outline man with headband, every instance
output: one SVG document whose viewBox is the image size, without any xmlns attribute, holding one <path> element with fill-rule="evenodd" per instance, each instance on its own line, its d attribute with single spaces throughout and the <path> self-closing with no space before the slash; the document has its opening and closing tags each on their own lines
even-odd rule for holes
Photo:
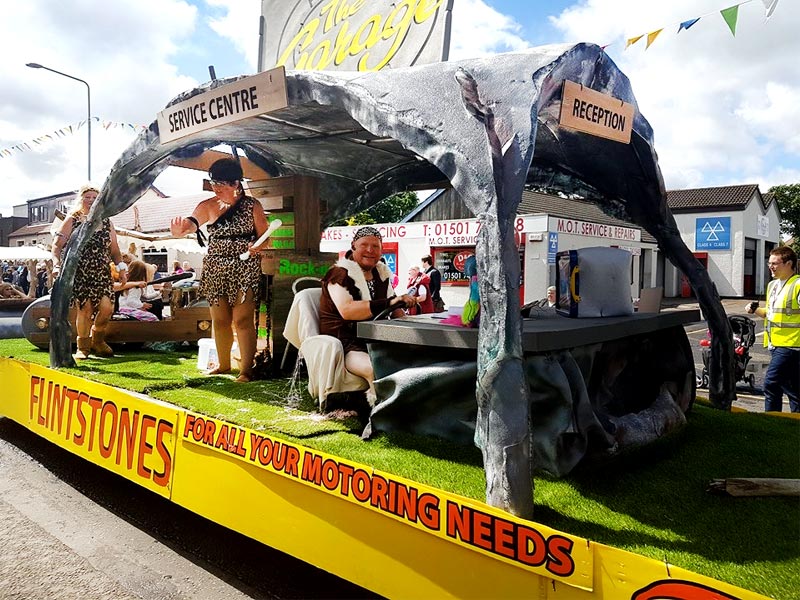
<svg viewBox="0 0 800 600">
<path fill-rule="evenodd" d="M 385 263 L 379 261 L 382 255 L 382 236 L 375 227 L 362 227 L 356 231 L 351 244 L 352 258 L 341 258 L 334 266 L 330 268 L 323 279 L 322 294 L 320 304 L 320 333 L 339 338 L 344 348 L 346 369 L 368 381 L 370 388 L 367 394 L 371 406 L 376 401 L 373 383 L 374 375 L 366 344 L 357 338 L 356 329 L 358 322 L 372 319 L 388 308 L 396 308 L 392 313 L 393 318 L 403 316 L 403 307 L 415 305 L 415 299 L 409 295 L 396 296 L 391 284 L 392 273 Z"/>
</svg>

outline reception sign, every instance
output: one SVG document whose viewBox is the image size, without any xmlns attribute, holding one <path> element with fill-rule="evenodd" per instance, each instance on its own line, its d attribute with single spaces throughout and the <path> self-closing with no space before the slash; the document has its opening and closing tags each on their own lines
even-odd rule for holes
<svg viewBox="0 0 800 600">
<path fill-rule="evenodd" d="M 568 80 L 564 80 L 559 124 L 563 127 L 574 129 L 578 131 L 628 144 L 631 138 L 635 110 L 633 105 Z"/>
<path fill-rule="evenodd" d="M 454 0 L 262 0 L 262 17 L 264 25 L 260 50 L 262 67 L 283 66 L 289 69 L 318 70 L 377 71 L 387 67 L 396 68 L 446 60 L 449 43 L 449 16 Z"/>
</svg>

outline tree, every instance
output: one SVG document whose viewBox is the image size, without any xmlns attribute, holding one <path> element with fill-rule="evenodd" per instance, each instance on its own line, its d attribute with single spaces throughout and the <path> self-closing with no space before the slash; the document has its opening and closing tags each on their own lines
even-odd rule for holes
<svg viewBox="0 0 800 600">
<path fill-rule="evenodd" d="M 787 184 L 773 187 L 768 191 L 774 195 L 774 199 L 777 203 L 781 213 L 781 233 L 789 235 L 793 238 L 793 247 L 796 252 L 800 249 L 800 184 Z"/>
<path fill-rule="evenodd" d="M 333 225 L 346 226 L 365 225 L 377 223 L 395 223 L 399 221 L 416 207 L 419 201 L 416 192 L 399 192 L 388 197 L 366 210 L 336 222 Z"/>
</svg>

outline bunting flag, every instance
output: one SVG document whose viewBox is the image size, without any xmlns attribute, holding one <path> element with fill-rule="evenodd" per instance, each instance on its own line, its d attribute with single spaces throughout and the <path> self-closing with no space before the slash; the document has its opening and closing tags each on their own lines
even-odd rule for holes
<svg viewBox="0 0 800 600">
<path fill-rule="evenodd" d="M 700 20 L 700 16 L 696 18 L 692 19 L 680 23 L 679 28 L 677 32 L 678 33 L 683 30 L 687 30 Z"/>
<path fill-rule="evenodd" d="M 81 127 L 87 123 L 87 119 L 78 123 L 66 126 L 52 132 L 37 137 L 27 142 L 22 142 L 6 148 L 0 149 L 0 158 L 10 157 L 17 153 L 33 150 L 35 146 L 39 146 L 46 142 L 51 142 L 70 135 L 74 135 Z M 146 125 L 138 125 L 102 120 L 98 117 L 92 117 L 92 120 L 100 123 L 104 130 L 120 127 L 125 128 L 129 128 L 135 132 L 146 129 Z M 31 143 L 36 145 L 31 147 Z"/>
<path fill-rule="evenodd" d="M 743 0 L 735 5 L 734 5 L 719 11 L 719 12 L 735 38 L 738 18 L 738 10 L 740 6 L 756 1 L 754 0 Z M 680 22 L 677 29 L 676 34 L 689 29 L 704 17 L 715 14 L 715 12 L 711 12 L 697 17 Z M 775 10 L 779 0 L 761 0 L 765 10 L 765 21 L 768 20 Z M 647 43 L 645 49 L 646 51 L 664 29 L 663 27 L 647 34 Z M 628 38 L 626 43 L 625 50 L 629 47 L 638 42 L 646 34 L 642 34 L 637 36 Z M 604 50 L 610 43 L 603 46 Z"/>
<path fill-rule="evenodd" d="M 626 45 L 626 49 L 630 46 L 636 43 L 642 38 L 644 34 L 631 38 L 628 39 Z"/>
<path fill-rule="evenodd" d="M 663 28 L 662 28 L 647 34 L 647 38 L 646 49 L 648 49 L 658 36 L 663 30 Z"/>
<path fill-rule="evenodd" d="M 730 29 L 735 38 L 735 33 L 738 16 L 739 5 L 738 4 L 722 10 L 721 9 L 720 13 Z"/>
<path fill-rule="evenodd" d="M 765 20 L 769 19 L 772 14 L 777 6 L 778 0 L 761 0 L 765 8 Z"/>
</svg>

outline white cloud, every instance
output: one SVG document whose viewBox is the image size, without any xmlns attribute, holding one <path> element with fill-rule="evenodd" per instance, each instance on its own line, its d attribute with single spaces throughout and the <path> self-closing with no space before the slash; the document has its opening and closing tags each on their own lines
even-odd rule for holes
<svg viewBox="0 0 800 600">
<path fill-rule="evenodd" d="M 221 36 L 227 38 L 245 58 L 251 72 L 256 72 L 258 60 L 258 45 L 254 42 L 258 39 L 259 25 L 259 17 L 261 13 L 261 3 L 255 0 L 206 0 L 207 4 L 216 8 L 220 8 L 226 11 L 224 16 L 210 19 L 209 26 Z"/>
<path fill-rule="evenodd" d="M 757 182 L 764 190 L 774 184 L 796 182 L 800 165 L 800 109 L 796 101 L 800 93 L 797 59 L 800 54 L 800 39 L 795 28 L 800 19 L 800 2 L 781 2 L 771 19 L 764 24 L 762 3 L 756 2 L 740 5 L 736 37 L 732 35 L 718 11 L 722 7 L 718 0 L 675 0 L 658 4 L 633 0 L 589 0 L 552 17 L 552 23 L 567 40 L 590 40 L 601 44 L 615 42 L 606 50 L 631 80 L 639 107 L 654 129 L 659 162 L 668 188 Z M 664 26 L 664 30 L 647 51 L 644 39 L 624 51 L 625 38 L 648 33 Z M 676 34 L 679 22 L 700 16 L 704 17 L 689 30 Z M 782 155 L 783 168 L 772 166 L 777 153 Z"/>
<path fill-rule="evenodd" d="M 7 192 L 0 201 L 0 213 L 10 215 L 12 206 L 33 198 L 77 188 L 87 177 L 86 128 L 55 141 L 34 145 L 31 140 L 85 120 L 87 113 L 87 93 L 84 84 L 44 70 L 26 68 L 26 62 L 35 62 L 85 80 L 91 87 L 91 113 L 105 121 L 141 125 L 149 124 L 168 101 L 178 93 L 194 86 L 197 82 L 179 73 L 173 59 L 182 44 L 194 32 L 197 9 L 184 0 L 77 0 L 62 4 L 45 0 L 30 0 L 7 5 L 0 27 L 4 50 L 0 64 L 0 78 L 4 83 L 0 92 L 0 149 L 27 141 L 33 149 L 0 159 L 0 175 L 5 183 Z M 94 122 L 92 134 L 92 179 L 101 183 L 113 164 L 136 135 L 130 128 L 110 127 L 106 129 Z"/>
<path fill-rule="evenodd" d="M 530 44 L 520 36 L 521 26 L 511 17 L 503 14 L 488 5 L 482 0 L 458 0 L 453 11 L 450 59 L 455 60 L 478 57 L 527 48 Z"/>
</svg>

